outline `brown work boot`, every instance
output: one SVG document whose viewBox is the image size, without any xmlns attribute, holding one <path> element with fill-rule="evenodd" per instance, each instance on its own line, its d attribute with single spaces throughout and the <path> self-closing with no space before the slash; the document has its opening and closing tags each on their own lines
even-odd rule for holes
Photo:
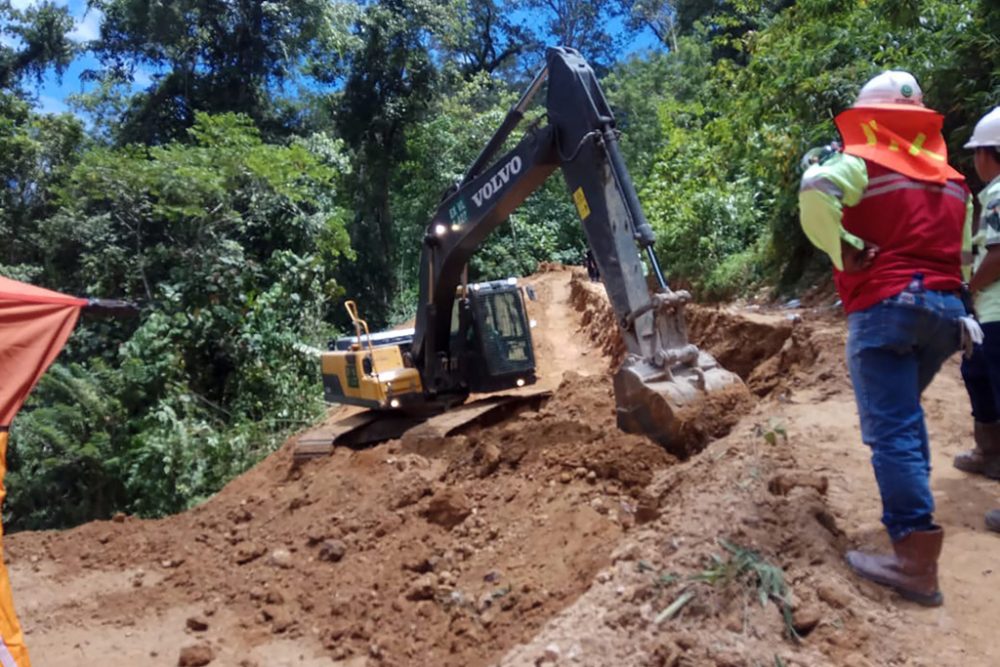
<svg viewBox="0 0 1000 667">
<path fill-rule="evenodd" d="M 989 423 L 975 422 L 974 427 L 975 449 L 961 453 L 955 457 L 953 463 L 956 468 L 965 472 L 983 475 L 992 479 L 1000 479 L 1000 422 Z"/>
<path fill-rule="evenodd" d="M 853 571 L 864 578 L 894 589 L 905 598 L 925 606 L 940 606 L 944 600 L 938 586 L 937 565 L 943 542 L 943 530 L 939 527 L 930 530 L 913 532 L 893 543 L 894 555 L 876 555 L 853 551 L 847 552 L 846 559 Z"/>
<path fill-rule="evenodd" d="M 995 532 L 1000 532 L 1000 509 L 995 509 L 987 512 L 985 516 L 985 524 L 988 529 Z"/>
</svg>

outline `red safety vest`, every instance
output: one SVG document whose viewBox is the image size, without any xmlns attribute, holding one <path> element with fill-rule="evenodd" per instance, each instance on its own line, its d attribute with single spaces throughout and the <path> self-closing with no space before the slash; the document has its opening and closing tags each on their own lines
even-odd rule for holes
<svg viewBox="0 0 1000 667">
<path fill-rule="evenodd" d="M 844 208 L 843 224 L 846 230 L 879 247 L 880 251 L 869 269 L 860 272 L 846 273 L 835 270 L 835 284 L 847 313 L 863 310 L 903 291 L 917 272 L 923 274 L 925 289 L 951 291 L 960 289 L 962 281 L 961 268 L 961 250 L 969 190 L 963 181 L 949 180 L 941 184 L 914 179 L 866 159 L 869 182 L 860 202 L 854 206 Z"/>
</svg>

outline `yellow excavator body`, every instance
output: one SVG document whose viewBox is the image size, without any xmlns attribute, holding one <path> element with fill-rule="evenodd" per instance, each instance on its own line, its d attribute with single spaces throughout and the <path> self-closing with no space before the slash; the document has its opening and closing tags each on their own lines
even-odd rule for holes
<svg viewBox="0 0 1000 667">
<path fill-rule="evenodd" d="M 359 318 L 356 303 L 349 300 L 345 305 L 355 327 L 355 337 L 346 349 L 337 349 L 325 352 L 321 356 L 321 370 L 324 382 L 325 397 L 327 401 L 378 409 L 395 409 L 413 401 L 422 401 L 423 389 L 419 372 L 414 368 L 405 366 L 402 347 L 394 342 L 394 338 L 381 334 L 371 335 L 366 321 Z"/>
<path fill-rule="evenodd" d="M 327 392 L 327 401 L 380 409 L 397 408 L 411 399 L 422 397 L 423 389 L 419 374 L 416 369 L 404 367 L 402 352 L 399 346 L 390 345 L 368 349 L 358 349 L 324 352 L 321 356 L 321 370 L 327 387 L 339 385 L 343 393 Z"/>
</svg>

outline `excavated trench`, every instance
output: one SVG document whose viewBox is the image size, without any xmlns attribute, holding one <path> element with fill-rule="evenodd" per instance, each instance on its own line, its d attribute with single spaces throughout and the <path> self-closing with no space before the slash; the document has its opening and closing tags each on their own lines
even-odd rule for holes
<svg viewBox="0 0 1000 667">
<path fill-rule="evenodd" d="M 750 411 L 755 403 L 754 397 L 762 398 L 784 388 L 797 372 L 807 369 L 817 359 L 817 351 L 811 340 L 811 330 L 797 319 L 780 315 L 735 312 L 722 308 L 690 305 L 684 310 L 689 340 L 715 357 L 721 366 L 737 374 L 751 393 L 740 387 L 715 392 L 698 403 L 681 409 L 676 416 L 682 424 L 678 443 L 672 443 L 672 451 L 684 457 L 697 453 L 713 440 L 726 436 L 742 416 Z M 574 272 L 571 282 L 571 301 L 580 315 L 581 329 L 608 359 L 608 372 L 613 373 L 625 357 L 625 349 L 616 320 L 602 285 L 589 282 L 580 272 Z"/>
</svg>

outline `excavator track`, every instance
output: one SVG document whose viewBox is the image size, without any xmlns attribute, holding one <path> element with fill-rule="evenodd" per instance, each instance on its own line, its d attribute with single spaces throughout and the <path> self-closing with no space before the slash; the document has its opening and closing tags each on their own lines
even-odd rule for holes
<svg viewBox="0 0 1000 667">
<path fill-rule="evenodd" d="M 524 410 L 536 410 L 552 396 L 549 390 L 490 396 L 467 403 L 431 417 L 423 418 L 387 411 L 366 411 L 303 433 L 298 438 L 293 449 L 293 461 L 297 464 L 331 455 L 337 447 L 360 449 L 398 438 L 436 438 L 456 435 L 474 427 L 491 426 Z"/>
</svg>

